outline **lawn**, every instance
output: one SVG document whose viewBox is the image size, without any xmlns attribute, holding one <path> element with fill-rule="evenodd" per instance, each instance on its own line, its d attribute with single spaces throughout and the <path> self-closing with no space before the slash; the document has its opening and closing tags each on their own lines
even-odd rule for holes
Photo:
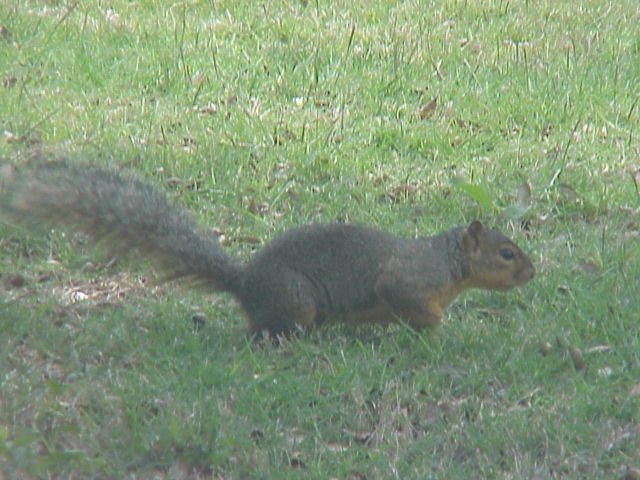
<svg viewBox="0 0 640 480">
<path fill-rule="evenodd" d="M 369 224 L 408 238 L 428 235 L 478 218 L 508 234 L 529 253 L 538 271 L 534 281 L 508 293 L 468 291 L 449 309 L 440 328 L 418 334 L 407 327 L 331 325 L 275 345 L 252 345 L 246 338 L 246 320 L 230 297 L 158 280 L 152 264 L 112 257 L 70 230 L 34 231 L 0 218 L 0 478 L 258 479 L 301 478 L 329 479 L 640 478 L 640 8 L 636 0 L 567 2 L 355 1 L 76 2 L 7 0 L 0 5 L 0 168 L 34 163 L 33 157 L 67 158 L 131 172 L 167 192 L 172 201 L 187 208 L 204 228 L 217 233 L 229 253 L 246 260 L 272 238 L 297 224 L 334 221 Z"/>
</svg>

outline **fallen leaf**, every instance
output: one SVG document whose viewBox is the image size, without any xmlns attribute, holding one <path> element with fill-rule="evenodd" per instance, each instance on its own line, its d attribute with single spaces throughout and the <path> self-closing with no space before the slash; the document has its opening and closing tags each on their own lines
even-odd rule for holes
<svg viewBox="0 0 640 480">
<path fill-rule="evenodd" d="M 356 432 L 345 429 L 342 431 L 347 435 L 353 438 L 357 443 L 366 444 L 370 441 L 373 436 L 373 432 L 364 431 L 362 432 Z"/>
<path fill-rule="evenodd" d="M 406 183 L 395 186 L 387 194 L 388 198 L 394 201 L 402 199 L 406 199 L 415 194 L 418 189 L 417 185 Z"/>
<path fill-rule="evenodd" d="M 579 371 L 583 370 L 585 367 L 585 363 L 582 355 L 579 349 L 573 346 L 568 346 L 568 350 L 573 362 L 575 368 Z"/>
<path fill-rule="evenodd" d="M 333 442 L 327 444 L 327 449 L 332 452 L 337 453 L 343 452 L 348 450 L 348 446 Z"/>
<path fill-rule="evenodd" d="M 14 76 L 9 76 L 4 78 L 2 82 L 4 87 L 5 88 L 9 89 L 14 87 L 15 86 L 17 82 L 17 78 Z"/>
<path fill-rule="evenodd" d="M 170 177 L 166 179 L 165 183 L 167 186 L 171 186 L 182 185 L 184 182 L 185 181 L 177 177 Z"/>
<path fill-rule="evenodd" d="M 251 245 L 260 244 L 261 240 L 257 237 L 249 235 L 241 235 L 236 238 L 236 242 L 242 243 L 253 244 Z"/>
<path fill-rule="evenodd" d="M 611 367 L 604 367 L 597 370 L 598 375 L 604 378 L 610 377 L 613 371 Z"/>
<path fill-rule="evenodd" d="M 20 288 L 24 286 L 25 282 L 25 277 L 18 273 L 16 274 L 10 275 L 5 278 L 5 284 L 7 288 Z"/>
<path fill-rule="evenodd" d="M 432 99 L 431 101 L 421 107 L 419 111 L 419 117 L 422 121 L 423 120 L 427 119 L 433 116 L 436 110 L 437 106 L 437 99 Z"/>
<path fill-rule="evenodd" d="M 551 351 L 552 350 L 552 346 L 551 343 L 547 342 L 545 342 L 541 344 L 539 349 L 541 354 L 544 356 L 548 355 Z"/>
<path fill-rule="evenodd" d="M 517 203 L 522 206 L 529 207 L 531 203 L 531 187 L 530 182 L 526 181 L 520 185 L 517 190 Z"/>
<path fill-rule="evenodd" d="M 217 113 L 218 111 L 218 106 L 215 104 L 209 104 L 209 105 L 201 107 L 198 111 L 198 113 L 203 114 L 213 115 Z"/>
<path fill-rule="evenodd" d="M 609 345 L 597 345 L 593 347 L 592 347 L 587 350 L 587 353 L 591 353 L 608 352 L 612 349 Z"/>
<path fill-rule="evenodd" d="M 462 137 L 458 136 L 456 136 L 450 141 L 450 145 L 453 147 L 456 147 L 462 144 L 463 140 Z"/>
</svg>

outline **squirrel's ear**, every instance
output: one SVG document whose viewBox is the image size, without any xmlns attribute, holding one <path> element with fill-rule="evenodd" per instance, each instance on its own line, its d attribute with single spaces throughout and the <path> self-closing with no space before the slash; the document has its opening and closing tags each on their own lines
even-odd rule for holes
<svg viewBox="0 0 640 480">
<path fill-rule="evenodd" d="M 479 220 L 473 220 L 469 225 L 467 230 L 470 235 L 476 238 L 477 238 L 481 235 L 482 235 L 484 228 L 482 224 Z"/>
<path fill-rule="evenodd" d="M 482 224 L 479 220 L 473 220 L 469 225 L 466 232 L 465 237 L 465 242 L 467 246 L 470 250 L 476 250 L 479 246 L 481 242 L 481 238 L 484 234 L 484 228 Z"/>
</svg>

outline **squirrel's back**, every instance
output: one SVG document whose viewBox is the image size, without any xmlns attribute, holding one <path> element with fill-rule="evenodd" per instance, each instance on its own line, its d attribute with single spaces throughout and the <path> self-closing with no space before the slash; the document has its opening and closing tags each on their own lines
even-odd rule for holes
<svg viewBox="0 0 640 480">
<path fill-rule="evenodd" d="M 331 224 L 312 224 L 294 228 L 277 237 L 256 254 L 247 265 L 241 302 L 251 317 L 256 317 L 250 312 L 263 310 L 264 299 L 278 295 L 277 291 L 288 290 L 291 296 L 307 297 L 314 306 L 315 317 L 311 324 L 316 325 L 322 323 L 331 316 L 366 307 L 374 301 L 374 286 L 378 277 L 400 240 L 378 229 L 363 226 L 335 223 Z"/>
</svg>

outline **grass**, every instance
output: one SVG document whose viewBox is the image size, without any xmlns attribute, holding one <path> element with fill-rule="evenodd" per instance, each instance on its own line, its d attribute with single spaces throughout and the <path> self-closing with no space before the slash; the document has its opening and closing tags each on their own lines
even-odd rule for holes
<svg viewBox="0 0 640 480">
<path fill-rule="evenodd" d="M 370 328 L 327 327 L 277 347 L 251 347 L 243 336 L 245 320 L 229 298 L 152 283 L 152 269 L 110 262 L 79 238 L 54 231 L 46 238 L 0 223 L 0 478 L 636 478 L 640 467 L 640 333 L 638 293 L 640 287 L 639 36 L 640 11 L 635 1 L 535 2 L 141 2 L 8 1 L 0 5 L 1 150 L 4 161 L 18 164 L 34 149 L 132 170 L 163 187 L 207 227 L 222 230 L 228 251 L 243 258 L 291 225 L 319 221 L 346 221 L 373 224 L 404 237 L 422 236 L 478 217 L 510 234 L 532 254 L 539 276 L 525 288 L 504 294 L 469 293 L 453 305 L 439 331 L 417 335 L 402 326 Z M 195 312 L 204 314 L 204 324 L 192 320 Z"/>
</svg>

